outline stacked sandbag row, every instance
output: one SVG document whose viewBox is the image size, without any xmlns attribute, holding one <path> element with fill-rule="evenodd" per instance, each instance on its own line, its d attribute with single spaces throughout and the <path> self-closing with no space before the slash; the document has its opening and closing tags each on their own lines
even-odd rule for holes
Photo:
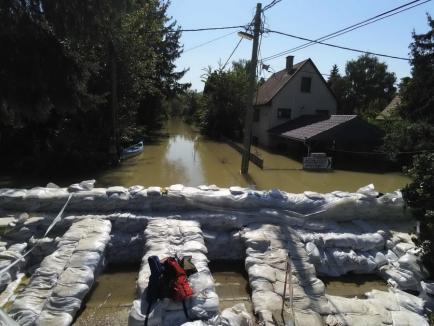
<svg viewBox="0 0 434 326">
<path fill-rule="evenodd" d="M 135 300 L 129 318 L 129 325 L 143 325 L 147 309 L 146 292 L 150 271 L 148 263 L 148 256 L 158 256 L 160 260 L 169 257 L 179 257 L 192 256 L 191 260 L 198 272 L 191 275 L 188 280 L 193 292 L 193 296 L 184 300 L 189 318 L 206 320 L 211 319 L 218 314 L 219 306 L 218 296 L 215 291 L 214 282 L 208 267 L 207 250 L 205 246 L 202 231 L 198 222 L 192 221 L 158 218 L 149 221 L 144 233 L 146 241 L 143 258 L 138 280 L 139 299 Z M 152 305 L 148 321 L 148 326 L 161 325 L 174 326 L 183 324 L 188 321 L 181 302 L 175 302 L 167 298 Z"/>
<path fill-rule="evenodd" d="M 135 264 L 141 260 L 143 256 L 144 230 L 149 217 L 143 216 L 137 216 L 130 213 L 118 213 L 107 216 L 112 222 L 112 235 L 106 251 L 106 259 L 109 264 Z"/>
<path fill-rule="evenodd" d="M 389 289 L 389 292 L 375 290 L 366 293 L 367 299 L 349 298 L 327 295 L 328 303 L 330 313 L 325 319 L 328 326 L 342 325 L 375 325 L 412 326 L 416 325 L 421 326 L 428 326 L 429 324 L 424 316 L 424 301 L 417 297 L 408 293 L 395 289 Z"/>
<path fill-rule="evenodd" d="M 298 233 L 305 244 L 310 260 L 315 266 L 318 275 L 339 276 L 352 272 L 363 274 L 379 274 L 392 285 L 401 289 L 419 290 L 420 281 L 428 276 L 422 266 L 415 246 L 408 234 L 393 232 L 385 232 L 381 230 L 363 230 L 362 225 L 360 221 L 353 223 L 334 224 L 332 229 L 316 232 L 309 230 L 298 229 Z"/>
<path fill-rule="evenodd" d="M 336 191 L 331 193 L 323 194 L 308 191 L 298 194 L 287 193 L 279 190 L 261 191 L 237 187 L 221 188 L 213 186 L 185 187 L 181 185 L 174 185 L 167 188 L 134 186 L 129 188 L 122 187 L 94 188 L 94 180 L 73 184 L 67 188 L 49 188 L 37 187 L 29 190 L 21 189 L 0 189 L 0 207 L 6 210 L 31 211 L 59 211 L 72 192 L 73 196 L 68 206 L 70 210 L 79 211 L 106 212 L 114 210 L 138 210 L 142 211 L 147 209 L 170 210 L 182 210 L 202 208 L 213 210 L 247 210 L 254 211 L 267 208 L 293 211 L 299 214 L 315 216 L 322 219 L 341 220 L 350 220 L 357 216 L 367 219 L 374 219 L 380 217 L 384 219 L 395 219 L 407 216 L 403 210 L 404 202 L 400 192 L 389 193 L 380 195 L 372 185 L 359 189 L 357 193 L 352 193 Z"/>
<path fill-rule="evenodd" d="M 0 271 L 6 268 L 18 259 L 23 255 L 27 247 L 27 243 L 20 243 L 10 244 L 7 242 L 0 242 Z M 26 263 L 26 259 L 22 259 L 16 264 L 8 270 L 4 272 L 0 275 L 0 292 L 3 292 L 10 283 L 16 279 L 19 272 L 21 272 Z"/>
<path fill-rule="evenodd" d="M 291 257 L 290 262 L 292 272 L 288 277 L 288 282 L 285 295 L 285 309 L 289 316 L 299 325 L 322 325 L 322 319 L 317 311 L 325 299 L 324 294 L 324 284 L 316 278 L 314 266 L 308 262 L 308 257 L 302 242 L 298 239 L 290 227 L 280 225 L 252 224 L 244 228 L 243 235 L 247 247 L 245 264 L 249 277 L 249 281 L 252 292 L 252 299 L 255 313 L 265 325 L 274 325 L 273 313 L 280 316 L 284 291 L 285 278 L 288 258 L 288 253 Z M 293 309 L 290 309 L 289 303 L 292 292 L 293 296 Z"/>
<path fill-rule="evenodd" d="M 88 217 L 74 223 L 58 242 L 57 250 L 44 258 L 39 267 L 32 276 L 29 283 L 22 292 L 18 294 L 12 306 L 9 311 L 9 315 L 21 325 L 54 325 L 59 326 L 71 324 L 76 313 L 79 309 L 83 299 L 93 285 L 95 277 L 101 267 L 104 256 L 105 247 L 110 238 L 111 221 Z"/>
</svg>

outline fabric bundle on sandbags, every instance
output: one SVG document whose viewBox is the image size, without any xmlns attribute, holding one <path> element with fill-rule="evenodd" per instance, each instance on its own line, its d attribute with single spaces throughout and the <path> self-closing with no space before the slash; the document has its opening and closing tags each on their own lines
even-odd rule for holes
<svg viewBox="0 0 434 326">
<path fill-rule="evenodd" d="M 157 256 L 161 261 L 169 257 L 191 257 L 191 261 L 198 272 L 189 276 L 188 280 L 193 292 L 192 296 L 185 299 L 185 305 L 189 318 L 205 320 L 211 319 L 218 314 L 218 297 L 215 291 L 214 282 L 208 267 L 207 249 L 204 243 L 203 234 L 199 223 L 194 221 L 157 218 L 149 221 L 144 233 L 145 241 L 144 254 L 138 280 L 139 299 L 134 301 L 129 318 L 129 325 L 143 325 L 148 307 L 146 299 L 149 278 L 151 273 L 148 257 Z M 159 301 L 152 306 L 148 318 L 148 326 L 157 325 L 180 325 L 189 321 L 184 311 L 183 304 L 166 298 Z"/>
<path fill-rule="evenodd" d="M 76 313 L 79 309 L 83 299 L 93 285 L 95 277 L 101 267 L 104 256 L 105 245 L 109 242 L 111 226 L 110 221 L 89 217 L 75 222 L 58 242 L 58 249 L 43 259 L 39 267 L 32 276 L 29 283 L 16 298 L 8 314 L 21 325 L 70 325 Z"/>
</svg>

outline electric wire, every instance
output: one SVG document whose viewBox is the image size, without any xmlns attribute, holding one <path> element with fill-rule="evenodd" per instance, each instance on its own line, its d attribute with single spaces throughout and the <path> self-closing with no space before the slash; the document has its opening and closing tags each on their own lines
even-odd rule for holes
<svg viewBox="0 0 434 326">
<path fill-rule="evenodd" d="M 231 59 L 233 55 L 236 51 L 240 44 L 243 39 L 241 37 L 240 39 L 237 43 L 235 47 L 224 64 L 221 69 L 222 70 L 224 70 L 230 59 Z"/>
<path fill-rule="evenodd" d="M 267 5 L 263 7 L 262 12 L 266 12 L 264 11 L 268 10 L 283 0 L 273 0 L 272 2 Z"/>
<path fill-rule="evenodd" d="M 401 57 L 385 54 L 362 50 L 334 44 L 317 41 L 303 37 L 291 34 L 273 30 L 267 30 L 267 32 L 281 35 L 286 36 L 293 38 L 302 40 L 312 42 L 323 45 L 344 50 L 367 54 L 394 59 L 408 61 L 411 59 L 407 58 Z"/>
<path fill-rule="evenodd" d="M 413 8 L 424 4 L 432 0 L 428 0 L 418 3 L 422 0 L 415 0 L 387 11 L 352 25 L 332 33 L 330 33 L 310 42 L 303 44 L 288 50 L 283 51 L 265 58 L 264 57 L 264 61 L 272 60 L 276 58 L 305 48 L 306 47 L 316 44 L 316 41 L 322 41 L 330 39 L 344 34 L 365 26 L 386 18 L 390 17 L 402 12 L 409 10 Z"/>
<path fill-rule="evenodd" d="M 214 27 L 199 28 L 193 29 L 181 29 L 177 31 L 172 31 L 175 32 L 197 32 L 215 30 L 222 30 L 231 29 L 246 28 L 246 25 L 235 25 L 237 26 L 232 26 Z"/>
<path fill-rule="evenodd" d="M 431 1 L 432 0 L 427 0 L 423 2 L 401 10 L 374 20 L 352 28 L 327 37 L 323 37 L 316 40 L 323 41 L 328 40 L 334 38 L 365 26 L 384 19 L 395 15 L 413 8 L 424 4 Z M 286 51 L 282 55 L 288 54 L 297 51 L 301 50 L 310 46 L 314 45 L 316 43 L 310 42 L 309 42 L 302 45 Z"/>
<path fill-rule="evenodd" d="M 237 33 L 235 32 L 231 32 L 227 34 L 226 34 L 210 40 L 187 49 L 182 52 L 185 53 L 196 49 L 214 42 L 224 38 L 228 36 Z"/>
</svg>

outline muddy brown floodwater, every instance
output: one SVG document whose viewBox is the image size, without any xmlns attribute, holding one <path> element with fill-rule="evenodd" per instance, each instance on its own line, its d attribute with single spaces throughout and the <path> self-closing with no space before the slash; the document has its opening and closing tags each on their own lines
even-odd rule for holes
<svg viewBox="0 0 434 326">
<path fill-rule="evenodd" d="M 128 315 L 133 302 L 136 298 L 136 282 L 139 270 L 139 265 L 111 266 L 109 265 L 104 273 L 98 276 L 97 280 L 86 300 L 73 325 L 82 326 L 128 326 Z"/>
<path fill-rule="evenodd" d="M 247 186 L 254 186 L 258 189 L 268 189 L 277 188 L 290 192 L 302 192 L 308 190 L 320 192 L 328 192 L 336 190 L 349 191 L 355 191 L 362 186 L 372 183 L 382 192 L 393 191 L 402 187 L 410 180 L 400 173 L 388 173 L 382 174 L 344 171 L 338 170 L 327 173 L 309 172 L 301 170 L 302 164 L 285 156 L 271 153 L 262 149 L 254 148 L 253 151 L 259 152 L 264 161 L 264 171 L 250 163 L 249 174 L 250 178 L 246 179 L 240 173 L 241 155 L 225 143 L 212 141 L 201 136 L 190 126 L 179 120 L 169 120 L 164 128 L 169 136 L 154 144 L 145 144 L 145 149 L 143 153 L 124 162 L 120 167 L 105 171 L 96 177 L 99 184 L 103 186 L 117 185 L 130 186 L 139 184 L 148 186 L 153 185 L 166 186 L 179 183 L 192 186 L 215 184 L 221 187 L 226 187 L 234 185 Z"/>
<path fill-rule="evenodd" d="M 226 187 L 235 185 L 244 186 L 252 186 L 262 190 L 276 188 L 291 192 L 298 193 L 308 190 L 320 192 L 328 192 L 336 190 L 347 191 L 355 191 L 362 186 L 373 183 L 380 192 L 387 192 L 397 190 L 407 184 L 410 179 L 399 173 L 370 173 L 336 170 L 327 173 L 303 171 L 301 163 L 285 156 L 271 153 L 263 149 L 253 147 L 253 152 L 260 155 L 264 161 L 264 170 L 250 163 L 249 177 L 245 178 L 240 173 L 241 155 L 226 143 L 213 141 L 201 136 L 190 126 L 178 119 L 172 119 L 167 122 L 163 131 L 166 137 L 162 137 L 154 143 L 145 143 L 144 151 L 139 155 L 126 160 L 118 167 L 104 170 L 96 174 L 84 174 L 80 176 L 48 177 L 31 178 L 27 176 L 13 175 L 0 175 L 0 187 L 25 187 L 44 186 L 49 182 L 53 182 L 61 186 L 66 186 L 74 182 L 89 179 L 97 179 L 97 186 L 109 186 L 118 185 L 127 187 L 135 185 L 154 186 L 167 186 L 179 183 L 191 186 L 206 185 L 214 184 L 221 187 Z"/>
<path fill-rule="evenodd" d="M 321 277 L 321 279 L 325 285 L 325 290 L 326 294 L 351 298 L 355 297 L 362 298 L 366 298 L 365 293 L 373 290 L 374 289 L 384 291 L 388 291 L 388 287 L 386 282 L 378 276 L 374 275 L 352 274 L 347 274 L 342 276 L 336 277 Z"/>
</svg>

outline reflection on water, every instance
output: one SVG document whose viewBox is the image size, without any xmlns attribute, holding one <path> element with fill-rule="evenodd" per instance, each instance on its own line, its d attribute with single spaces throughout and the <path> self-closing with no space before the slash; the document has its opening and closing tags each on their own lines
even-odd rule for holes
<svg viewBox="0 0 434 326">
<path fill-rule="evenodd" d="M 0 187 L 14 186 L 19 187 L 45 186 L 48 181 L 64 186 L 81 180 L 95 178 L 98 186 L 122 185 L 127 187 L 133 185 L 156 186 L 167 186 L 179 183 L 186 185 L 195 186 L 203 184 L 215 184 L 221 187 L 226 187 L 234 185 L 251 186 L 261 189 L 279 188 L 291 192 L 301 192 L 307 190 L 322 192 L 329 192 L 334 190 L 355 191 L 362 186 L 372 183 L 382 192 L 393 191 L 405 185 L 409 179 L 398 173 L 381 174 L 345 171 L 338 170 L 326 173 L 302 171 L 300 163 L 281 155 L 273 154 L 261 149 L 253 148 L 264 160 L 264 171 L 250 163 L 249 176 L 244 178 L 240 173 L 241 155 L 224 143 L 212 141 L 200 136 L 191 127 L 179 120 L 171 120 L 166 123 L 165 131 L 168 137 L 164 137 L 153 143 L 146 143 L 144 151 L 139 156 L 128 159 L 119 167 L 105 170 L 96 175 L 87 174 L 80 177 L 72 177 L 32 180 L 25 177 L 25 180 L 9 176 L 0 178 Z"/>
<path fill-rule="evenodd" d="M 300 163 L 284 156 L 270 153 L 262 149 L 253 148 L 264 159 L 265 165 L 264 171 L 250 163 L 249 178 L 243 177 L 240 173 L 241 155 L 224 143 L 215 142 L 200 136 L 189 126 L 178 120 L 170 120 L 166 126 L 168 137 L 159 143 L 146 145 L 144 152 L 140 155 L 124 162 L 121 167 L 104 172 L 96 178 L 101 186 L 118 185 L 130 186 L 138 184 L 148 186 L 153 185 L 166 186 L 179 183 L 186 185 L 197 186 L 203 184 L 215 184 L 221 187 L 226 187 L 234 185 L 249 186 L 254 186 L 258 189 L 265 189 L 278 188 L 291 192 L 301 192 L 307 190 L 322 192 L 327 192 L 335 190 L 354 191 L 361 187 L 373 182 L 380 191 L 393 191 L 403 186 L 408 182 L 408 178 L 398 173 L 381 174 L 345 171 L 337 171 L 326 173 L 302 171 Z"/>
</svg>

